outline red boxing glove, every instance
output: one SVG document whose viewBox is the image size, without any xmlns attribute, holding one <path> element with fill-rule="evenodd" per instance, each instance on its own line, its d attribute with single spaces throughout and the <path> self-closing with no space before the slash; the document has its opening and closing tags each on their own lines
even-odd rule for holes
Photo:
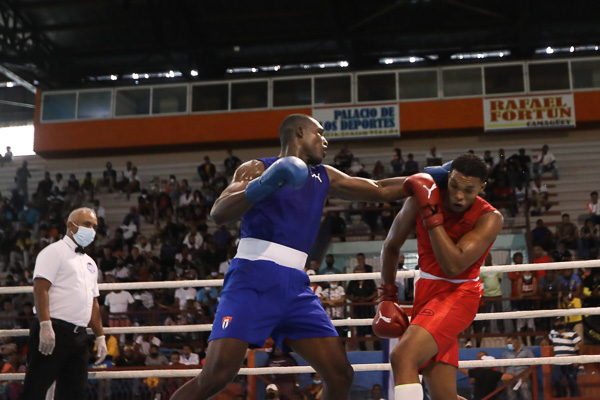
<svg viewBox="0 0 600 400">
<path fill-rule="evenodd" d="M 419 211 L 423 219 L 424 225 L 429 229 L 443 224 L 444 220 L 439 208 L 440 199 L 439 192 L 434 180 L 429 174 L 423 173 L 419 173 L 411 176 L 405 180 L 404 187 L 408 195 L 412 195 L 416 200 L 419 206 Z"/>
<path fill-rule="evenodd" d="M 376 315 L 372 323 L 373 332 L 380 338 L 398 338 L 403 335 L 409 325 L 409 320 L 407 315 L 397 303 L 393 301 L 383 301 L 377 306 Z"/>
</svg>

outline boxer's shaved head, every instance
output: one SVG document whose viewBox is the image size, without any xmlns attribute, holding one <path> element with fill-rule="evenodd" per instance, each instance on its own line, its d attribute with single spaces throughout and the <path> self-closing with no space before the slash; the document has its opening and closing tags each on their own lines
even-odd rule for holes
<svg viewBox="0 0 600 400">
<path fill-rule="evenodd" d="M 298 128 L 304 128 L 308 125 L 317 122 L 313 118 L 307 115 L 301 114 L 291 114 L 284 119 L 280 126 L 279 135 L 282 145 L 289 143 L 290 139 L 298 132 Z"/>
</svg>

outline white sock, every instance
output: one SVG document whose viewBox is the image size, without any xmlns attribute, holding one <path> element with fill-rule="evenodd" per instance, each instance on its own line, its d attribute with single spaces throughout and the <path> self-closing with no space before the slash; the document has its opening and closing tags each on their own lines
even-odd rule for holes
<svg viewBox="0 0 600 400">
<path fill-rule="evenodd" d="M 399 385 L 395 386 L 395 400 L 423 400 L 423 391 L 421 383 L 414 383 L 412 384 L 407 384 Z"/>
</svg>

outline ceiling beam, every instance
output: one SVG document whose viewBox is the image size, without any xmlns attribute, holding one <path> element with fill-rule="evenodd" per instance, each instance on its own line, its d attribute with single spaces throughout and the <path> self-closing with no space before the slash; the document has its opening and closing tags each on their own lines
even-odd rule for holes
<svg viewBox="0 0 600 400">
<path fill-rule="evenodd" d="M 456 0 L 441 0 L 448 4 L 454 5 L 454 6 L 472 11 L 476 13 L 488 16 L 502 21 L 507 22 L 511 19 L 501 14 L 496 13 L 485 9 L 468 4 L 465 4 L 464 2 Z"/>
<path fill-rule="evenodd" d="M 27 90 L 35 94 L 37 90 L 36 87 L 27 81 L 3 66 L 4 65 L 0 65 L 0 72 L 4 74 L 7 77 L 15 82 L 19 83 L 22 86 Z"/>
</svg>

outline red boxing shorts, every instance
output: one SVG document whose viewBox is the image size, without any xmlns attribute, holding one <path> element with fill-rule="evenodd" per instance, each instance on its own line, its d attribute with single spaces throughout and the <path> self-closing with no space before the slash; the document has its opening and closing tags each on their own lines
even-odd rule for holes
<svg viewBox="0 0 600 400">
<path fill-rule="evenodd" d="M 421 278 L 416 282 L 414 304 L 412 312 L 411 324 L 419 325 L 431 333 L 439 348 L 438 353 L 424 365 L 420 367 L 420 371 L 432 362 L 441 362 L 458 367 L 458 341 L 457 336 L 463 332 L 473 321 L 478 310 L 480 301 L 483 291 L 479 281 L 469 281 L 462 283 L 452 283 L 447 281 L 426 279 Z"/>
</svg>

